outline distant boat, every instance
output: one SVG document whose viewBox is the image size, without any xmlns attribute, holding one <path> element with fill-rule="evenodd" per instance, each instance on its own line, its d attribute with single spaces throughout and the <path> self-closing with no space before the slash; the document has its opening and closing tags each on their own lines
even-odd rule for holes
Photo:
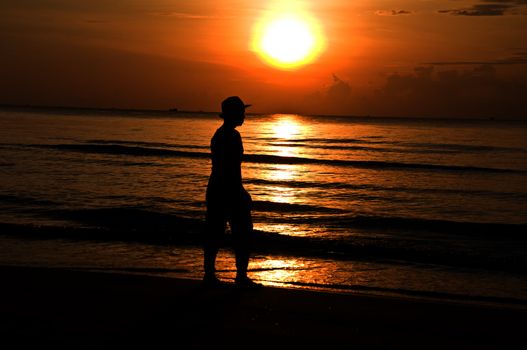
<svg viewBox="0 0 527 350">
<path fill-rule="evenodd" d="M 169 112 L 178 112 L 178 108 L 171 108 L 170 107 Z"/>
</svg>

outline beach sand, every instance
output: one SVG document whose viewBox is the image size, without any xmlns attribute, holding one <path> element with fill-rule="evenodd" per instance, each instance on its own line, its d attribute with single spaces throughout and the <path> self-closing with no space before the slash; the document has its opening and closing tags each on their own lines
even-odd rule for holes
<svg viewBox="0 0 527 350">
<path fill-rule="evenodd" d="M 95 349 L 135 347 L 150 348 L 226 348 L 239 347 L 258 348 L 339 347 L 363 349 L 378 348 L 406 348 L 433 349 L 454 348 L 495 349 L 522 348 L 526 346 L 525 329 L 527 309 L 438 301 L 407 299 L 354 294 L 340 294 L 280 288 L 240 289 L 229 283 L 220 288 L 206 288 L 200 281 L 140 275 L 44 268 L 0 267 L 2 282 L 0 304 L 2 349 L 46 347 L 89 348 Z"/>
</svg>

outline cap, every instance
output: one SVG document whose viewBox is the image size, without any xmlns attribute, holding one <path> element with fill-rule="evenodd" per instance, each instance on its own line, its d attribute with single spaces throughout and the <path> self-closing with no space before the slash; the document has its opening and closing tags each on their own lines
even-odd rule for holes
<svg viewBox="0 0 527 350">
<path fill-rule="evenodd" d="M 231 96 L 229 97 L 228 97 L 224 100 L 223 101 L 221 105 L 222 111 L 222 116 L 232 114 L 236 114 L 244 111 L 245 109 L 246 108 L 252 106 L 249 104 L 244 104 L 240 97 L 236 96 Z"/>
</svg>

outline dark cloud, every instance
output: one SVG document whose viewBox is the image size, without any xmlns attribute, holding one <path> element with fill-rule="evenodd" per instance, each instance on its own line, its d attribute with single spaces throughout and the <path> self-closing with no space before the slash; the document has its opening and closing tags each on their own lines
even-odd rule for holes
<svg viewBox="0 0 527 350">
<path fill-rule="evenodd" d="M 339 104 L 346 103 L 349 99 L 351 92 L 351 86 L 346 82 L 342 80 L 337 76 L 333 73 L 333 83 L 327 87 L 326 92 L 326 96 L 327 100 L 331 103 Z"/>
<path fill-rule="evenodd" d="M 388 11 L 384 10 L 378 10 L 380 11 L 376 11 L 376 14 L 380 16 L 392 16 L 405 15 L 409 15 L 413 13 L 413 12 L 405 10 L 392 10 Z"/>
<path fill-rule="evenodd" d="M 511 56 L 506 58 L 502 58 L 493 60 L 481 61 L 442 61 L 428 62 L 423 64 L 430 65 L 440 66 L 453 65 L 513 65 L 520 65 L 527 64 L 527 51 L 518 51 Z"/>
<path fill-rule="evenodd" d="M 514 6 L 507 4 L 477 4 L 470 8 L 458 9 L 439 10 L 438 12 L 448 14 L 460 16 L 500 16 L 504 15 L 506 11 Z"/>
<path fill-rule="evenodd" d="M 383 101 L 376 112 L 388 115 L 397 114 L 411 116 L 463 117 L 484 117 L 525 118 L 527 114 L 527 104 L 524 103 L 524 99 L 527 94 L 527 79 L 520 77 L 511 78 L 499 77 L 495 67 L 491 65 L 480 65 L 467 70 L 447 70 L 437 71 L 431 66 L 415 68 L 414 72 L 410 74 L 393 74 L 389 75 L 383 87 L 377 91 L 374 101 Z"/>
<path fill-rule="evenodd" d="M 454 9 L 438 10 L 439 13 L 449 14 L 459 16 L 502 16 L 508 14 L 517 14 L 519 13 L 514 11 L 519 7 L 527 4 L 527 0 L 481 0 L 481 3 L 476 4 L 468 8 Z"/>
<path fill-rule="evenodd" d="M 306 113 L 333 114 L 348 114 L 352 108 L 352 89 L 350 83 L 341 79 L 335 74 L 333 74 L 331 83 L 323 87 L 319 90 L 313 93 L 306 95 L 297 107 L 298 111 Z"/>
<path fill-rule="evenodd" d="M 507 71 L 507 67 L 481 64 L 462 68 L 435 67 L 431 65 L 415 67 L 410 73 L 392 73 L 386 76 L 384 80 L 374 92 L 359 85 L 351 89 L 350 83 L 334 75 L 332 83 L 305 97 L 303 105 L 298 108 L 299 113 L 346 115 L 394 116 L 403 117 L 469 118 L 527 119 L 527 105 L 524 101 L 527 94 L 527 68 L 513 73 Z"/>
<path fill-rule="evenodd" d="M 527 4 L 527 0 L 481 0 L 481 2 L 488 3 L 507 3 L 519 6 L 519 5 L 523 5 Z"/>
</svg>

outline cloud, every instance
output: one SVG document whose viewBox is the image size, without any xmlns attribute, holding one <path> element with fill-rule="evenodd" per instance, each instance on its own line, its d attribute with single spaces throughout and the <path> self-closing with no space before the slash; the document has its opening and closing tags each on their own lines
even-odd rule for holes
<svg viewBox="0 0 527 350">
<path fill-rule="evenodd" d="M 504 15 L 507 10 L 511 8 L 511 6 L 506 4 L 478 4 L 480 5 L 475 5 L 471 8 L 459 9 L 439 10 L 438 13 L 443 13 L 460 16 L 500 16 Z"/>
<path fill-rule="evenodd" d="M 392 16 L 405 15 L 409 15 L 413 13 L 412 11 L 402 10 L 388 10 L 390 11 L 383 10 L 379 10 L 375 12 L 375 13 L 380 16 Z"/>
<path fill-rule="evenodd" d="M 527 51 L 516 51 L 513 55 L 509 57 L 492 60 L 482 61 L 442 61 L 428 62 L 423 64 L 430 65 L 438 66 L 457 65 L 518 65 L 527 64 Z"/>
<path fill-rule="evenodd" d="M 524 102 L 524 96 L 527 96 L 527 79 L 521 77 L 507 78 L 499 76 L 495 67 L 491 65 L 478 65 L 470 69 L 453 69 L 437 71 L 434 66 L 416 67 L 413 73 L 407 74 L 399 74 L 395 73 L 388 76 L 385 83 L 375 94 L 373 101 L 383 101 L 375 111 L 387 115 L 395 113 L 412 116 L 463 117 L 486 117 L 525 118 L 527 114 L 527 106 Z"/>
<path fill-rule="evenodd" d="M 527 0 L 481 0 L 482 2 L 491 3 L 500 3 L 498 2 L 504 3 L 508 3 L 513 4 L 518 6 L 521 5 L 525 5 L 527 4 Z"/>
<path fill-rule="evenodd" d="M 346 103 L 349 99 L 351 92 L 351 87 L 349 83 L 340 79 L 339 77 L 334 74 L 332 76 L 333 80 L 332 84 L 327 87 L 325 92 L 326 98 L 328 102 L 338 104 Z"/>
<path fill-rule="evenodd" d="M 467 8 L 453 9 L 439 10 L 438 12 L 444 14 L 449 14 L 459 16 L 502 16 L 508 14 L 519 14 L 513 11 L 519 7 L 527 4 L 527 0 L 481 0 L 482 3 L 476 4 L 471 7 Z"/>
<path fill-rule="evenodd" d="M 178 19 L 195 20 L 199 20 L 215 18 L 214 16 L 206 15 L 194 14 L 181 12 L 167 11 L 161 11 L 157 12 L 152 12 L 149 14 L 156 16 L 172 17 Z"/>
<path fill-rule="evenodd" d="M 301 112 L 312 114 L 348 114 L 352 108 L 352 88 L 350 83 L 340 78 L 335 74 L 333 74 L 331 83 L 324 86 L 319 90 L 304 96 L 298 109 Z"/>
<path fill-rule="evenodd" d="M 527 119 L 527 105 L 524 101 L 527 94 L 527 70 L 523 69 L 513 75 L 503 66 L 496 66 L 488 64 L 475 65 L 456 68 L 444 66 L 422 65 L 416 67 L 409 73 L 391 73 L 373 90 L 361 85 L 354 85 L 352 90 L 351 83 L 333 74 L 332 82 L 304 98 L 297 112 L 303 113 L 329 115 L 360 115 L 412 117 L 463 118 L 480 118 Z"/>
</svg>

